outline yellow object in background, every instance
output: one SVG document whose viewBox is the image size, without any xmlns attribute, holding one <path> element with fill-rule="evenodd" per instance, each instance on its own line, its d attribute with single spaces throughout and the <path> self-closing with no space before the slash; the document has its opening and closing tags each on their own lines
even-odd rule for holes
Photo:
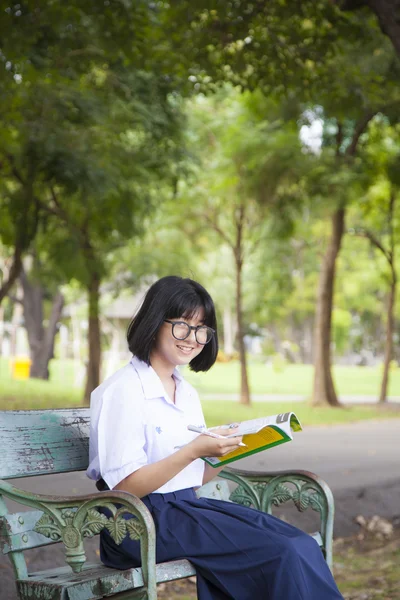
<svg viewBox="0 0 400 600">
<path fill-rule="evenodd" d="M 31 362 L 30 358 L 26 357 L 15 357 L 12 362 L 12 377 L 15 379 L 25 379 L 29 378 Z"/>
</svg>

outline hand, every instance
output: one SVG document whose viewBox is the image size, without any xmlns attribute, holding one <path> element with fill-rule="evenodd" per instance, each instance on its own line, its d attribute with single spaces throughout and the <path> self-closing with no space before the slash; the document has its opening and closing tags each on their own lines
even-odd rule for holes
<svg viewBox="0 0 400 600">
<path fill-rule="evenodd" d="M 237 430 L 240 424 L 236 424 L 238 425 L 228 427 L 224 426 L 223 427 L 219 427 L 209 428 L 209 431 L 218 435 L 225 436 L 233 436 Z"/>
<path fill-rule="evenodd" d="M 194 459 L 204 457 L 220 457 L 232 452 L 240 447 L 238 444 L 242 441 L 242 436 L 238 436 L 233 438 L 228 438 L 224 439 L 211 437 L 203 434 L 202 433 L 185 447 L 190 450 Z M 234 430 L 219 429 L 217 430 L 213 430 L 214 433 L 224 436 L 234 433 Z"/>
</svg>

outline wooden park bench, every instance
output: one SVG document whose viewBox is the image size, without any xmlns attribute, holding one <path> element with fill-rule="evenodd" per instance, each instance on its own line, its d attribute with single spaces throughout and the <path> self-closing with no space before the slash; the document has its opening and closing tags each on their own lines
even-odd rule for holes
<svg viewBox="0 0 400 600">
<path fill-rule="evenodd" d="M 13 486 L 7 479 L 86 470 L 88 463 L 89 409 L 80 409 L 0 412 L 0 549 L 9 556 L 13 566 L 20 600 L 85 600 L 109 597 L 122 600 L 137 598 L 152 600 L 157 599 L 157 583 L 195 576 L 195 569 L 187 559 L 155 564 L 155 530 L 151 515 L 140 499 L 128 493 L 117 491 L 96 492 L 92 494 L 65 497 L 33 494 Z M 220 475 L 221 479 L 201 487 L 197 495 L 232 501 L 270 513 L 273 507 L 292 500 L 300 512 L 310 508 L 319 513 L 321 528 L 315 536 L 330 566 L 332 558 L 332 536 L 334 507 L 332 494 L 326 483 L 314 474 L 304 471 L 293 471 L 258 473 L 226 468 Z M 100 562 L 86 563 L 83 540 L 98 534 L 105 526 L 118 544 L 127 534 L 133 539 L 140 539 L 142 567 L 121 571 L 105 567 Z M 23 551 L 58 542 L 64 543 L 66 566 L 38 572 L 28 572 Z M 33 510 L 12 514 L 8 512 L 4 496 Z M 110 508 L 113 516 L 108 518 L 98 510 L 101 506 Z M 237 484 L 231 492 L 227 480 Z M 127 520 L 121 515 L 131 513 L 134 517 Z"/>
</svg>

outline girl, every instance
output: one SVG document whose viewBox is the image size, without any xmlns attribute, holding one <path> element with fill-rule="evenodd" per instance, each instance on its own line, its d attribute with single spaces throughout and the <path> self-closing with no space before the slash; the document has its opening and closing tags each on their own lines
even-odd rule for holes
<svg viewBox="0 0 400 600">
<path fill-rule="evenodd" d="M 151 286 L 140 309 L 128 328 L 128 344 L 133 357 L 130 363 L 118 371 L 95 390 L 91 398 L 91 420 L 89 477 L 97 481 L 98 487 L 127 491 L 141 498 L 152 514 L 157 532 L 157 562 L 186 558 L 192 562 L 197 572 L 197 591 L 199 600 L 343 600 L 317 543 L 307 534 L 270 515 L 232 503 L 196 497 L 195 490 L 218 474 L 221 469 L 214 469 L 201 460 L 201 456 L 222 456 L 238 447 L 241 437 L 218 439 L 188 431 L 187 425 L 206 426 L 197 393 L 175 367 L 188 364 L 196 372 L 209 370 L 216 360 L 218 348 L 217 328 L 214 304 L 208 292 L 196 281 L 168 275 Z M 120 545 L 115 544 L 107 531 L 101 533 L 101 560 L 106 566 L 122 569 L 140 566 L 139 542 L 126 537 Z M 228 430 L 220 429 L 217 433 L 223 434 Z"/>
</svg>

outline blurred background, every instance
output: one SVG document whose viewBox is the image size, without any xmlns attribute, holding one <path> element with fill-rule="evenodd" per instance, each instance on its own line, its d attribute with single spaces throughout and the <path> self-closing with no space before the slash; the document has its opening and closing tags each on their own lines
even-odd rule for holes
<svg viewBox="0 0 400 600">
<path fill-rule="evenodd" d="M 67 2 L 30 0 L 0 4 L 0 410 L 85 406 L 93 389 L 130 358 L 124 335 L 151 282 L 171 273 L 200 281 L 212 295 L 218 310 L 220 347 L 217 363 L 209 373 L 183 372 L 201 395 L 208 425 L 260 416 L 294 409 L 305 427 L 354 427 L 346 439 L 374 440 L 378 457 L 383 436 L 390 441 L 379 463 L 368 469 L 368 449 L 361 450 L 371 487 L 377 483 L 376 474 L 386 464 L 385 483 L 399 482 L 399 445 L 394 442 L 400 415 L 400 329 L 398 295 L 400 239 L 400 2 L 380 3 L 358 0 L 287 1 L 225 1 L 73 0 Z M 378 596 L 349 595 L 345 598 L 400 598 L 398 572 L 390 571 Z M 396 493 L 385 490 L 394 500 L 384 515 L 396 535 Z M 378 494 L 370 515 L 381 514 L 382 494 Z M 384 534 L 375 541 L 380 549 L 388 544 Z M 362 582 L 359 589 L 365 594 L 372 584 Z M 325 462 L 337 452 L 333 445 Z"/>
</svg>

